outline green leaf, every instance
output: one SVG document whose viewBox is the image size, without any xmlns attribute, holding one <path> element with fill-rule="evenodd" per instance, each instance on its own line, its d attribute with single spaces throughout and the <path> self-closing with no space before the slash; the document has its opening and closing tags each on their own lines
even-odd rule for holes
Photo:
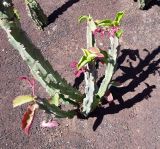
<svg viewBox="0 0 160 149">
<path fill-rule="evenodd" d="M 86 57 L 92 53 L 87 49 L 82 49 L 82 50 L 84 54 L 85 57 L 86 55 Z"/>
<path fill-rule="evenodd" d="M 123 32 L 122 28 L 121 30 L 120 28 L 116 33 L 116 37 L 119 38 L 122 36 Z"/>
<path fill-rule="evenodd" d="M 92 53 L 87 49 L 82 49 L 82 50 L 84 54 L 84 56 L 82 56 L 82 57 L 78 63 L 78 69 L 82 68 L 82 67 L 93 60 L 96 56 L 97 55 Z"/>
<path fill-rule="evenodd" d="M 86 56 L 82 56 L 82 57 L 78 63 L 78 66 L 77 64 L 78 69 L 81 69 L 86 63 L 87 65 L 87 57 Z"/>
<path fill-rule="evenodd" d="M 96 21 L 97 25 L 100 26 L 107 27 L 112 26 L 112 22 L 114 21 L 107 19 L 105 20 L 100 20 Z"/>
<path fill-rule="evenodd" d="M 120 25 L 117 21 L 113 21 L 113 26 L 119 26 Z"/>
<path fill-rule="evenodd" d="M 85 16 L 80 16 L 78 20 L 79 23 L 81 23 L 90 19 L 92 17 L 88 16 L 84 15 Z"/>
<path fill-rule="evenodd" d="M 122 18 L 123 18 L 124 12 L 118 12 L 116 15 L 115 20 L 113 21 L 116 21 L 119 25 Z"/>
<path fill-rule="evenodd" d="M 53 104 L 57 106 L 59 106 L 59 94 L 57 92 L 49 101 L 50 104 L 52 105 Z"/>
<path fill-rule="evenodd" d="M 96 54 L 91 54 L 87 56 L 87 61 L 90 62 L 96 57 Z"/>
<path fill-rule="evenodd" d="M 30 95 L 22 95 L 24 96 L 19 96 L 14 99 L 13 102 L 13 107 L 16 107 L 29 102 L 34 101 L 35 97 L 34 97 Z"/>
</svg>

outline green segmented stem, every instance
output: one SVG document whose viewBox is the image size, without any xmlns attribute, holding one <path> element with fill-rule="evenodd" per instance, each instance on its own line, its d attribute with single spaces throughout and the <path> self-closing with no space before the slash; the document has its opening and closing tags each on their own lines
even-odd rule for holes
<svg viewBox="0 0 160 149">
<path fill-rule="evenodd" d="M 74 88 L 69 84 L 68 84 L 66 80 L 62 78 L 61 77 L 57 72 L 53 70 L 50 64 L 44 58 L 39 51 L 28 38 L 24 31 L 20 28 L 20 23 L 16 15 L 15 16 L 13 5 L 11 0 L 3 0 L 3 3 L 1 0 L 0 5 L 0 25 L 6 32 L 10 43 L 19 53 L 24 61 L 26 62 L 30 69 L 35 79 L 40 82 L 40 83 L 46 90 L 50 96 L 54 96 L 56 92 L 57 93 L 65 95 L 69 98 L 75 102 L 80 102 L 83 98 L 82 94 Z"/>
<path fill-rule="evenodd" d="M 86 96 L 83 100 L 83 106 L 82 104 L 83 110 L 83 114 L 87 116 L 91 111 L 92 109 L 92 105 L 94 101 L 94 97 L 96 90 L 96 78 L 97 74 L 95 66 L 95 62 L 92 62 L 86 65 L 88 71 L 87 71 L 84 73 L 86 86 L 85 87 L 85 92 Z M 87 32 L 86 36 L 87 40 L 87 49 L 93 47 L 95 47 L 95 39 L 92 32 L 96 29 L 96 26 L 92 19 L 87 21 Z"/>
<path fill-rule="evenodd" d="M 105 94 L 105 93 L 109 88 L 109 84 L 111 80 L 115 70 L 116 65 L 117 53 L 118 43 L 119 45 L 118 40 L 118 39 L 115 35 L 115 37 L 110 37 L 110 42 L 111 50 L 110 48 L 108 53 L 111 57 L 111 58 L 106 67 L 105 74 L 105 76 L 101 84 L 97 94 L 99 98 L 102 98 Z"/>
<path fill-rule="evenodd" d="M 139 7 L 140 9 L 144 9 L 144 7 L 145 7 L 153 0 L 138 0 Z"/>
<path fill-rule="evenodd" d="M 62 110 L 58 107 L 53 104 L 49 104 L 49 102 L 45 99 L 37 99 L 36 102 L 40 107 L 42 109 L 49 113 L 54 114 L 56 117 L 60 118 L 64 118 L 68 117 L 69 118 L 73 118 L 76 114 L 77 113 L 73 110 L 65 111 Z"/>
<path fill-rule="evenodd" d="M 28 12 L 28 14 L 32 19 L 35 23 L 40 29 L 47 25 L 47 17 L 44 13 L 42 8 L 40 7 L 39 3 L 35 0 L 25 0 L 26 8 Z"/>
</svg>

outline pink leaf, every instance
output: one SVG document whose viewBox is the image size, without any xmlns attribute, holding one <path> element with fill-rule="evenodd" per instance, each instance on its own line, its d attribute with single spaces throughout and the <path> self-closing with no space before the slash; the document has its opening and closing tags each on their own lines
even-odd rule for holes
<svg viewBox="0 0 160 149">
<path fill-rule="evenodd" d="M 35 96 L 35 80 L 33 79 L 28 79 L 30 78 L 26 76 L 22 76 L 21 78 L 20 76 L 20 80 L 24 80 L 28 83 L 32 90 L 32 95 Z"/>
<path fill-rule="evenodd" d="M 108 36 L 110 37 L 114 37 L 116 32 L 119 30 L 119 27 L 115 26 L 116 27 L 111 27 L 108 31 Z"/>
<path fill-rule="evenodd" d="M 59 125 L 56 121 L 52 121 L 50 120 L 49 122 L 43 121 L 42 120 L 41 127 L 46 128 L 47 127 L 48 128 L 52 128 L 60 126 Z"/>
<path fill-rule="evenodd" d="M 101 28 L 97 28 L 93 31 L 93 35 L 96 36 L 97 33 L 100 33 L 101 37 L 102 38 L 103 38 L 105 34 L 105 30 Z"/>
</svg>

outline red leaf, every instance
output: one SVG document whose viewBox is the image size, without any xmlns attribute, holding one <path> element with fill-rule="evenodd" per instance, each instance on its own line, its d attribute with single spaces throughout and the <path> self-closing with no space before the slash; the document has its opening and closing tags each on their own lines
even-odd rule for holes
<svg viewBox="0 0 160 149">
<path fill-rule="evenodd" d="M 100 33 L 101 37 L 103 38 L 105 34 L 105 30 L 101 28 L 96 28 L 93 32 L 93 34 L 95 37 L 97 33 Z"/>
<path fill-rule="evenodd" d="M 27 134 L 28 136 L 30 128 L 33 121 L 34 115 L 35 115 L 35 111 L 38 107 L 37 104 L 34 104 L 28 107 L 26 112 L 25 112 L 23 116 L 21 126 L 22 124 L 22 128 L 26 135 Z"/>
<path fill-rule="evenodd" d="M 32 90 L 32 95 L 35 96 L 35 80 L 33 79 L 29 79 L 29 77 L 25 76 L 23 76 L 18 79 L 23 80 L 24 80 L 28 83 Z"/>
<path fill-rule="evenodd" d="M 110 37 L 114 37 L 116 32 L 119 30 L 119 27 L 115 26 L 116 27 L 111 27 L 108 31 L 108 36 Z"/>
</svg>

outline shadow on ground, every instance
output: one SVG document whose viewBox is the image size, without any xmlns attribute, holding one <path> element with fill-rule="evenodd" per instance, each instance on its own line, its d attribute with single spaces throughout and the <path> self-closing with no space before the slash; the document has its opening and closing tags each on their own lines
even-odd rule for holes
<svg viewBox="0 0 160 149">
<path fill-rule="evenodd" d="M 153 8 L 151 7 L 155 5 L 160 6 L 160 1 L 158 0 L 151 0 L 143 9 L 143 10 L 147 10 L 151 8 Z M 137 0 L 135 0 L 133 1 L 137 2 Z"/>
<path fill-rule="evenodd" d="M 48 17 L 48 25 L 52 23 L 61 15 L 69 8 L 74 4 L 80 1 L 81 0 L 68 0 L 68 1 L 56 10 L 51 13 Z"/>
<path fill-rule="evenodd" d="M 72 6 L 72 5 L 80 1 L 81 0 L 69 0 L 60 7 L 52 12 L 48 17 L 48 25 L 54 22 L 55 22 L 56 19 L 66 11 L 68 11 L 66 10 Z M 156 0 L 158 1 L 155 0 L 152 0 L 150 3 L 145 6 L 144 10 L 148 10 L 149 9 L 153 6 L 156 5 L 160 6 L 160 1 Z M 136 2 L 137 2 L 137 0 L 133 0 Z"/>
<path fill-rule="evenodd" d="M 114 80 L 124 84 L 127 81 L 131 80 L 129 84 L 127 86 L 121 87 L 112 87 L 110 91 L 111 91 L 114 97 L 114 99 L 118 100 L 119 104 L 115 104 L 115 102 L 110 103 L 106 108 L 102 106 L 102 107 L 97 108 L 94 112 L 90 114 L 90 117 L 97 117 L 97 118 L 93 126 L 93 130 L 95 131 L 101 123 L 103 119 L 104 116 L 108 114 L 112 114 L 117 113 L 122 110 L 131 107 L 137 103 L 143 101 L 141 100 L 147 99 L 152 96 L 151 95 L 152 91 L 156 88 L 156 85 L 145 83 L 145 81 L 149 76 L 150 75 L 154 75 L 158 72 L 160 76 L 160 68 L 159 63 L 160 65 L 160 59 L 156 60 L 156 56 L 160 53 L 160 46 L 156 49 L 155 49 L 150 53 L 148 50 L 144 49 L 143 52 L 147 52 L 147 56 L 143 59 L 141 57 L 138 50 L 125 49 L 120 52 L 122 53 L 118 59 L 118 65 L 117 69 L 121 69 L 123 73 L 122 76 L 119 76 Z M 129 99 L 125 99 L 125 102 L 123 98 L 123 97 L 126 93 L 130 92 L 134 92 L 135 90 L 141 83 L 144 83 L 146 87 L 145 88 L 142 92 L 137 94 Z M 139 61 L 138 65 L 135 67 L 133 66 L 131 61 Z M 122 65 L 126 59 L 129 64 L 129 67 L 123 66 Z M 108 103 L 104 103 L 105 105 Z"/>
</svg>

